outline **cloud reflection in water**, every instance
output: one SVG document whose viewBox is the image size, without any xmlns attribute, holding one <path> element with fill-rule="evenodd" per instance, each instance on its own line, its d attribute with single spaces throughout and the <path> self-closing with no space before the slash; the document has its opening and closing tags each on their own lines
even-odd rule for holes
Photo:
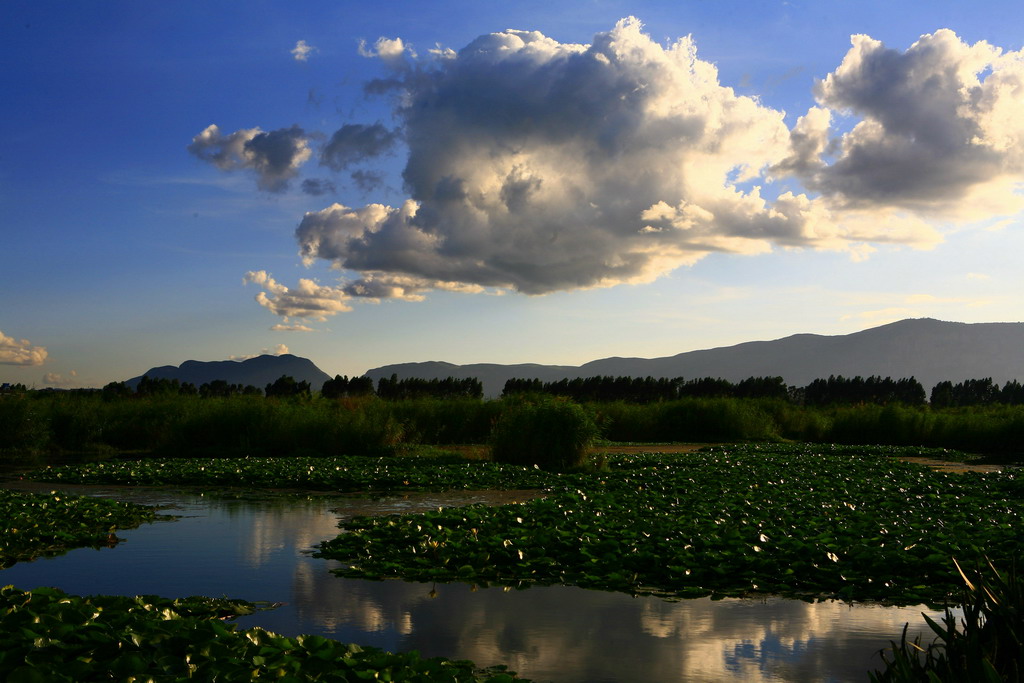
<svg viewBox="0 0 1024 683">
<path fill-rule="evenodd" d="M 432 494 L 377 501 L 324 499 L 269 503 L 182 498 L 179 521 L 153 524 L 119 534 L 129 540 L 113 549 L 80 549 L 58 558 L 18 564 L 0 573 L 0 579 L 23 589 L 49 584 L 77 594 L 221 595 L 286 603 L 282 608 L 238 620 L 241 627 L 257 625 L 286 634 L 314 633 L 360 644 L 475 661 L 480 666 L 503 664 L 536 681 L 572 682 L 661 680 L 826 681 L 865 680 L 867 671 L 881 666 L 876 652 L 899 635 L 905 621 L 921 627 L 921 608 L 887 608 L 831 602 L 813 604 L 790 600 L 668 600 L 558 586 L 505 590 L 500 587 L 478 588 L 465 584 L 436 584 L 340 579 L 328 571 L 338 564 L 309 556 L 311 545 L 336 534 L 339 515 L 411 512 L 447 502 Z M 455 502 L 468 503 L 464 493 Z M 115 498 L 108 486 L 103 495 Z"/>
</svg>

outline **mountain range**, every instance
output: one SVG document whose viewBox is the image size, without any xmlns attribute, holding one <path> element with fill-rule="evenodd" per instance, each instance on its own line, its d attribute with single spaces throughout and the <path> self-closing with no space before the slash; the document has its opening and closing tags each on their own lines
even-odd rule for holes
<svg viewBox="0 0 1024 683">
<path fill-rule="evenodd" d="M 798 334 L 771 341 L 757 341 L 651 359 L 614 357 L 591 361 L 580 366 L 476 364 L 460 365 L 436 361 L 387 365 L 366 372 L 375 382 L 382 377 L 441 379 L 475 377 L 482 382 L 485 396 L 498 397 L 509 378 L 538 378 L 544 381 L 593 376 L 680 377 L 687 379 L 714 377 L 736 382 L 752 377 L 781 376 L 788 385 L 805 386 L 817 378 L 868 376 L 900 378 L 915 377 L 929 393 L 936 382 L 991 378 L 999 385 L 1013 379 L 1024 381 L 1024 323 L 957 323 L 924 318 L 909 319 L 845 335 Z"/>
<path fill-rule="evenodd" d="M 540 379 L 544 381 L 600 376 L 662 377 L 692 379 L 711 377 L 737 382 L 752 377 L 781 376 L 788 385 L 805 386 L 816 379 L 837 376 L 915 377 L 929 393 L 937 382 L 991 378 L 999 386 L 1009 380 L 1024 381 L 1024 323 L 960 323 L 926 319 L 908 319 L 846 335 L 798 334 L 772 341 L 754 341 L 719 348 L 691 351 L 660 358 L 604 358 L 576 366 L 483 363 L 460 365 L 439 361 L 392 364 L 368 370 L 365 374 L 376 382 L 383 377 L 442 379 L 449 377 L 480 379 L 487 397 L 499 397 L 508 378 Z M 144 373 L 152 378 L 176 379 L 198 386 L 219 379 L 235 384 L 264 387 L 284 375 L 307 382 L 317 391 L 330 376 L 307 359 L 288 354 L 276 356 L 264 355 L 242 361 L 187 361 L 178 366 L 158 366 Z M 134 389 L 141 376 L 126 381 Z"/>
<path fill-rule="evenodd" d="M 288 354 L 280 355 L 263 355 L 240 361 L 231 360 L 206 362 L 193 360 L 186 361 L 179 366 L 166 365 L 152 368 L 143 374 L 153 379 L 176 379 L 183 383 L 188 382 L 193 384 L 197 387 L 215 380 L 223 380 L 231 384 L 252 385 L 262 389 L 284 375 L 291 376 L 297 381 L 308 381 L 313 390 L 319 391 L 325 381 L 332 378 L 317 367 L 311 360 Z M 135 389 L 142 375 L 125 381 L 128 386 Z"/>
</svg>

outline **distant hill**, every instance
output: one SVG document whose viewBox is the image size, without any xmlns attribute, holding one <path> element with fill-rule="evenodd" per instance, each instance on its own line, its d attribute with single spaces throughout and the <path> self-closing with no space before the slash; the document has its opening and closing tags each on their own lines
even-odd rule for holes
<svg viewBox="0 0 1024 683">
<path fill-rule="evenodd" d="M 845 335 L 799 334 L 771 341 L 757 341 L 652 359 L 615 357 L 592 361 L 580 366 L 474 364 L 460 365 L 437 361 L 388 365 L 365 372 L 376 382 L 380 377 L 456 378 L 477 377 L 483 384 L 485 396 L 499 396 L 508 378 L 538 378 L 544 381 L 593 376 L 680 377 L 688 379 L 715 377 L 735 382 L 755 376 L 782 376 L 787 384 L 801 386 L 831 375 L 853 376 L 914 377 L 929 391 L 939 381 L 992 378 L 998 385 L 1014 379 L 1024 381 L 1024 323 L 959 323 L 926 319 L 909 319 Z"/>
<path fill-rule="evenodd" d="M 252 385 L 262 389 L 284 375 L 291 376 L 297 381 L 308 381 L 313 390 L 318 391 L 327 380 L 332 378 L 321 370 L 310 360 L 289 354 L 280 355 L 263 355 L 241 361 L 201 361 L 189 360 L 176 367 L 171 365 L 152 368 L 143 374 L 151 378 L 176 379 L 183 383 L 188 382 L 193 384 L 197 387 L 215 380 L 223 380 L 231 384 Z M 125 381 L 134 390 L 143 375 Z"/>
</svg>

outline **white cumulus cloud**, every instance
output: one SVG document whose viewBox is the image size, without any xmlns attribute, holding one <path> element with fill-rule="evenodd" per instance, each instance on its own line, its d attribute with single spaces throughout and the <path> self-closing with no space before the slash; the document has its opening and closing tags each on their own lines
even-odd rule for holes
<svg viewBox="0 0 1024 683">
<path fill-rule="evenodd" d="M 35 366 L 42 365 L 46 360 L 48 353 L 45 347 L 33 345 L 29 340 L 8 337 L 0 330 L 0 364 L 22 366 Z"/>
<path fill-rule="evenodd" d="M 294 48 L 290 51 L 295 61 L 304 62 L 308 61 L 309 55 L 318 50 L 313 46 L 307 44 L 305 40 L 298 40 Z"/>
<path fill-rule="evenodd" d="M 713 253 L 760 254 L 779 248 L 840 249 L 861 260 L 888 243 L 926 249 L 940 242 L 947 224 L 1024 210 L 1024 56 L 983 43 L 968 45 L 947 29 L 926 35 L 903 52 L 858 35 L 841 64 L 816 85 L 817 104 L 789 128 L 784 114 L 721 83 L 715 65 L 700 59 L 691 37 L 664 44 L 653 41 L 636 18 L 626 18 L 587 44 L 562 43 L 535 31 L 508 30 L 481 36 L 458 51 L 437 47 L 421 57 L 399 38 L 384 38 L 358 51 L 387 65 L 389 76 L 366 84 L 368 94 L 390 95 L 396 128 L 350 123 L 337 130 L 320 151 L 320 165 L 346 172 L 368 192 L 381 183 L 374 170 L 349 168 L 403 147 L 407 155 L 402 176 L 408 197 L 394 206 L 378 203 L 352 207 L 337 203 L 305 215 L 295 233 L 305 264 L 323 260 L 346 275 L 333 287 L 305 279 L 291 290 L 265 275 L 246 279 L 263 287 L 256 300 L 280 316 L 320 320 L 348 308 L 353 300 L 420 299 L 430 290 L 549 292 L 648 281 Z M 236 144 L 213 130 L 214 143 L 200 147 L 213 163 L 239 164 Z M 785 177 L 789 190 L 773 191 L 772 183 Z"/>
<path fill-rule="evenodd" d="M 291 353 L 289 349 L 285 344 L 277 344 L 273 349 L 264 348 L 258 354 L 238 355 L 230 355 L 227 360 L 242 361 L 258 357 L 262 355 L 271 355 L 278 356 Z"/>
<path fill-rule="evenodd" d="M 315 331 L 314 328 L 299 323 L 289 324 L 283 324 L 279 323 L 274 325 L 270 328 L 273 331 L 287 331 L 310 332 Z"/>
<path fill-rule="evenodd" d="M 835 205 L 854 208 L 892 207 L 949 220 L 976 220 L 1024 210 L 1024 115 L 1024 51 L 1005 52 L 983 41 L 970 46 L 952 31 L 944 29 L 922 36 L 903 53 L 865 35 L 852 36 L 852 46 L 837 69 L 817 84 L 816 95 L 820 107 L 812 110 L 793 131 L 798 170 L 808 188 L 820 192 Z M 852 129 L 838 138 L 832 138 L 826 110 L 860 119 Z M 835 159 L 828 159 L 828 149 L 836 148 Z"/>
<path fill-rule="evenodd" d="M 537 32 L 511 30 L 482 36 L 456 54 L 428 60 L 377 86 L 400 90 L 396 112 L 409 153 L 403 176 L 412 196 L 401 206 L 332 207 L 305 217 L 296 234 L 307 263 L 321 257 L 342 269 L 372 274 L 375 282 L 400 276 L 421 283 L 460 283 L 465 286 L 510 288 L 530 294 L 648 280 L 714 251 L 758 254 L 776 243 L 835 242 L 836 229 L 821 237 L 807 234 L 811 202 L 794 199 L 780 211 L 764 200 L 758 189 L 743 190 L 738 186 L 788 157 L 790 136 L 782 114 L 719 84 L 716 67 L 699 59 L 689 37 L 666 47 L 651 40 L 636 19 L 626 19 L 588 45 L 562 44 Z"/>
<path fill-rule="evenodd" d="M 258 187 L 269 192 L 282 192 L 287 189 L 291 180 L 297 176 L 299 169 L 312 155 L 308 138 L 302 128 L 296 126 L 265 132 L 258 127 L 238 130 L 227 135 L 222 134 L 218 126 L 212 124 L 194 137 L 188 149 L 192 154 L 224 171 L 239 169 L 251 170 L 256 174 Z"/>
<path fill-rule="evenodd" d="M 47 373 L 44 375 L 43 382 L 45 386 L 60 388 L 70 388 L 79 386 L 78 373 L 74 370 L 70 370 L 66 376 L 58 373 Z"/>
<path fill-rule="evenodd" d="M 372 47 L 368 47 L 365 41 L 360 41 L 359 48 L 359 54 L 368 58 L 378 58 L 393 68 L 401 68 L 406 55 L 412 58 L 416 57 L 415 51 L 400 38 L 392 38 L 380 37 Z"/>
<path fill-rule="evenodd" d="M 285 318 L 300 318 L 323 322 L 328 317 L 340 312 L 352 310 L 347 303 L 348 295 L 340 288 L 320 285 L 310 279 L 300 279 L 297 287 L 291 289 L 279 283 L 264 271 L 249 271 L 243 281 L 261 286 L 261 290 L 256 296 L 256 302 L 276 314 Z"/>
</svg>

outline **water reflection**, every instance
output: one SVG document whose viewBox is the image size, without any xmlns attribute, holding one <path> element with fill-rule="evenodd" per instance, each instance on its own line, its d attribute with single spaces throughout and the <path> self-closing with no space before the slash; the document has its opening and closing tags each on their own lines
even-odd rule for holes
<svg viewBox="0 0 1024 683">
<path fill-rule="evenodd" d="M 0 581 L 24 588 L 50 584 L 80 594 L 226 595 L 248 599 L 286 602 L 284 607 L 240 620 L 242 627 L 257 625 L 286 634 L 315 633 L 346 641 L 399 650 L 416 649 L 425 655 L 472 659 L 483 666 L 504 663 L 529 678 L 562 682 L 675 680 L 694 681 L 864 681 L 866 671 L 880 665 L 875 652 L 899 635 L 904 623 L 921 624 L 920 608 L 887 608 L 830 603 L 811 604 L 781 599 L 668 602 L 662 599 L 554 586 L 526 590 L 480 589 L 464 584 L 427 584 L 339 579 L 329 572 L 334 563 L 309 557 L 310 546 L 337 533 L 338 517 L 371 512 L 417 511 L 446 503 L 435 494 L 374 501 L 317 497 L 289 502 L 219 501 L 201 497 L 105 488 L 104 495 L 173 505 L 180 519 L 119 533 L 127 541 L 113 549 L 79 549 L 61 557 L 20 564 L 0 572 Z"/>
<path fill-rule="evenodd" d="M 465 657 L 482 664 L 504 663 L 536 680 L 589 681 L 685 680 L 692 681 L 831 681 L 866 680 L 865 671 L 879 665 L 875 652 L 900 633 L 904 622 L 920 623 L 920 609 L 853 606 L 837 602 L 812 604 L 775 598 L 765 600 L 705 599 L 671 602 L 660 599 L 562 587 L 538 587 L 527 590 L 478 589 L 462 584 L 371 583 L 316 575 L 304 576 L 293 593 L 300 622 L 320 625 L 326 633 L 343 640 L 353 638 L 353 626 L 364 631 L 361 642 L 393 649 L 415 649 L 425 654 Z"/>
</svg>

